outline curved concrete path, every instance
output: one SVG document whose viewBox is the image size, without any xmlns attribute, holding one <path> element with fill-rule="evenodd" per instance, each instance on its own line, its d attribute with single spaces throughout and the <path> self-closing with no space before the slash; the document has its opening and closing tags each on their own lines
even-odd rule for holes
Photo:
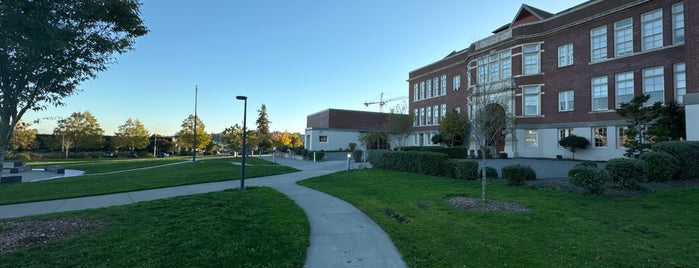
<svg viewBox="0 0 699 268">
<path fill-rule="evenodd" d="M 306 267 L 406 267 L 406 264 L 386 233 L 371 219 L 352 205 L 339 199 L 315 190 L 295 184 L 297 181 L 346 169 L 346 161 L 313 162 L 284 159 L 276 159 L 277 163 L 297 168 L 300 172 L 245 180 L 247 186 L 268 186 L 280 191 L 298 204 L 306 213 L 311 227 L 310 244 L 307 253 Z M 25 216 L 129 204 L 170 197 L 218 191 L 239 187 L 240 181 L 236 180 L 139 191 L 106 195 L 28 203 L 0 206 L 0 218 L 12 218 Z"/>
</svg>

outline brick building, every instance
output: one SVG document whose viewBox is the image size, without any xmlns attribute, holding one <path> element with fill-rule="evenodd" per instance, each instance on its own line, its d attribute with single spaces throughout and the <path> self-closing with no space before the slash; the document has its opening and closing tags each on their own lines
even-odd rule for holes
<svg viewBox="0 0 699 268">
<path fill-rule="evenodd" d="M 590 148 L 576 153 L 576 159 L 603 160 L 622 156 L 625 151 L 623 144 L 626 120 L 615 113 L 619 104 L 641 94 L 651 95 L 651 102 L 675 100 L 687 107 L 687 122 L 697 118 L 699 99 L 691 94 L 699 94 L 699 64 L 698 59 L 699 33 L 697 28 L 699 1 L 661 0 L 592 0 L 554 14 L 523 4 L 510 23 L 494 30 L 491 36 L 475 42 L 463 50 L 451 53 L 443 59 L 409 72 L 410 111 L 414 114 L 412 145 L 431 145 L 431 137 L 437 133 L 440 121 L 446 112 L 454 110 L 471 115 L 475 109 L 473 98 L 481 93 L 489 99 L 497 100 L 503 111 L 516 119 L 513 125 L 503 130 L 497 141 L 489 145 L 496 151 L 519 157 L 569 157 L 571 153 L 557 145 L 559 139 L 572 134 L 588 138 L 592 144 Z M 699 130 L 688 124 L 689 139 L 699 139 Z"/>
<path fill-rule="evenodd" d="M 305 131 L 305 148 L 312 151 L 335 151 L 339 149 L 343 150 L 348 148 L 350 143 L 356 143 L 358 150 L 361 146 L 358 139 L 359 135 L 368 131 L 380 129 L 386 122 L 388 118 L 388 114 L 382 113 L 334 109 L 327 109 L 307 116 L 307 125 Z"/>
</svg>

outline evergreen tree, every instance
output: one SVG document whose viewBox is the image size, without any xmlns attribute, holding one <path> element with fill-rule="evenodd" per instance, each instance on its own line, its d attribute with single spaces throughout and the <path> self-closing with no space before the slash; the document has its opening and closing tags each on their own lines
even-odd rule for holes
<svg viewBox="0 0 699 268">
<path fill-rule="evenodd" d="M 183 128 L 175 135 L 177 138 L 177 144 L 182 148 L 184 148 L 193 152 L 201 149 L 205 149 L 207 145 L 211 139 L 210 135 L 205 132 L 205 126 L 200 117 L 196 118 L 197 125 L 196 132 L 197 144 L 197 148 L 193 148 L 194 136 L 194 122 L 195 116 L 190 114 L 183 122 L 181 126 Z"/>
<path fill-rule="evenodd" d="M 256 121 L 257 127 L 257 145 L 259 149 L 266 150 L 272 147 L 272 139 L 269 126 L 270 122 L 268 116 L 266 105 L 263 103 L 259 111 L 258 109 L 259 116 Z"/>
</svg>

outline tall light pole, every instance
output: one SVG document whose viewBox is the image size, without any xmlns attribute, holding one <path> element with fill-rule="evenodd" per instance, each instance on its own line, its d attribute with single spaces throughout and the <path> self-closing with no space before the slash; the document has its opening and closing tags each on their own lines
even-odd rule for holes
<svg viewBox="0 0 699 268">
<path fill-rule="evenodd" d="M 242 145 L 242 150 L 241 171 L 240 186 L 240 190 L 244 190 L 245 170 L 246 147 L 246 119 L 247 101 L 247 97 L 245 96 L 236 96 L 236 99 L 245 101 L 244 102 L 244 111 L 243 124 Z"/>
<path fill-rule="evenodd" d="M 194 124 L 193 143 L 193 156 L 192 160 L 193 162 L 196 161 L 197 145 L 197 104 L 198 90 L 198 86 L 199 85 L 195 86 L 195 103 L 194 120 Z"/>
</svg>

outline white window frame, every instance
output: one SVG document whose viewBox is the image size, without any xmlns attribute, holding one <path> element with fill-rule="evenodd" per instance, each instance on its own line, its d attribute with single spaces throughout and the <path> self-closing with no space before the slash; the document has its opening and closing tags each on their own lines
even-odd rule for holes
<svg viewBox="0 0 699 268">
<path fill-rule="evenodd" d="M 624 145 L 625 142 L 628 138 L 627 132 L 628 130 L 628 126 L 620 126 L 618 127 L 617 128 L 617 143 L 618 141 L 617 147 L 620 148 L 626 148 Z"/>
<path fill-rule="evenodd" d="M 414 101 L 420 100 L 419 99 L 419 84 L 420 83 L 416 82 L 414 84 Z"/>
<path fill-rule="evenodd" d="M 601 77 L 595 77 L 591 79 L 591 111 L 604 111 L 608 110 L 608 76 L 603 76 Z"/>
<path fill-rule="evenodd" d="M 441 104 L 441 115 L 440 120 L 444 120 L 442 119 L 446 116 L 447 108 L 446 104 Z"/>
<path fill-rule="evenodd" d="M 422 108 L 420 108 L 419 125 L 419 126 L 423 126 L 425 125 L 424 123 L 425 111 L 424 107 Z"/>
<path fill-rule="evenodd" d="M 442 75 L 441 76 L 441 95 L 446 95 L 447 85 L 447 76 L 448 75 L 444 74 Z"/>
<path fill-rule="evenodd" d="M 439 105 L 434 105 L 432 109 L 433 109 L 433 124 L 435 125 L 439 125 L 440 117 L 439 109 Z"/>
<path fill-rule="evenodd" d="M 674 74 L 674 79 L 675 99 L 678 104 L 684 104 L 684 97 L 686 94 L 686 66 L 684 62 L 681 63 L 678 63 L 673 66 Z"/>
<path fill-rule="evenodd" d="M 432 125 L 432 106 L 427 106 L 425 109 L 425 125 Z"/>
<path fill-rule="evenodd" d="M 538 130 L 536 129 L 526 129 L 524 130 L 525 134 L 525 146 L 530 147 L 538 147 Z"/>
<path fill-rule="evenodd" d="M 633 53 L 633 18 L 626 18 L 628 19 L 621 20 L 614 23 L 614 40 L 615 56 L 617 57 Z"/>
<path fill-rule="evenodd" d="M 432 96 L 432 80 L 430 79 L 428 79 L 425 81 L 426 85 L 426 98 L 431 98 Z"/>
<path fill-rule="evenodd" d="M 457 75 L 453 77 L 453 91 L 458 91 L 460 88 L 461 87 L 460 82 L 460 75 Z"/>
<path fill-rule="evenodd" d="M 557 93 L 559 94 L 558 99 L 558 111 L 560 112 L 564 112 L 573 111 L 574 109 L 574 90 L 567 90 L 569 91 L 564 91 Z"/>
<path fill-rule="evenodd" d="M 419 120 L 418 122 L 419 111 L 418 109 L 414 109 L 413 114 L 413 126 L 418 126 L 419 124 L 418 125 Z"/>
<path fill-rule="evenodd" d="M 558 131 L 558 141 L 566 137 L 574 135 L 574 128 L 559 128 Z M 559 146 L 560 148 L 560 145 Z"/>
<path fill-rule="evenodd" d="M 642 14 L 641 15 L 641 50 L 646 51 L 663 47 L 663 32 L 662 13 L 662 9 L 659 9 Z"/>
<path fill-rule="evenodd" d="M 433 80 L 433 97 L 440 96 L 440 90 L 439 77 L 434 77 Z"/>
<path fill-rule="evenodd" d="M 685 35 L 684 31 L 685 27 L 684 22 L 684 6 L 682 2 L 672 5 L 672 18 L 673 40 L 673 44 L 679 44 L 684 43 L 685 39 Z"/>
<path fill-rule="evenodd" d="M 541 69 L 540 66 L 541 59 L 540 54 L 540 46 L 537 42 L 537 44 L 530 44 L 522 46 L 522 75 L 534 75 L 539 74 Z"/>
<path fill-rule="evenodd" d="M 595 62 L 607 59 L 607 26 L 603 26 L 591 30 L 590 33 L 591 62 Z"/>
<path fill-rule="evenodd" d="M 570 43 L 558 47 L 558 67 L 563 67 L 573 65 L 574 61 L 574 52 L 573 45 L 574 44 Z"/>
<path fill-rule="evenodd" d="M 522 109 L 523 107 L 522 116 L 539 116 L 541 113 L 541 97 L 540 99 L 541 93 L 540 86 L 522 86 Z M 536 110 L 534 114 L 528 108 L 532 107 L 534 102 L 536 103 Z"/>
<path fill-rule="evenodd" d="M 420 84 L 420 100 L 425 99 L 425 81 L 421 81 Z"/>
<path fill-rule="evenodd" d="M 620 108 L 622 102 L 628 103 L 633 99 L 634 95 L 634 71 L 630 72 L 619 73 L 615 74 L 615 94 L 616 108 Z"/>
<path fill-rule="evenodd" d="M 319 142 L 322 143 L 328 143 L 329 139 L 327 135 L 320 135 L 318 136 L 319 138 Z M 324 142 L 323 140 L 324 137 Z"/>
<path fill-rule="evenodd" d="M 594 148 L 607 148 L 608 146 L 608 128 L 606 127 L 593 127 L 592 130 L 592 135 L 593 139 L 592 144 Z"/>
<path fill-rule="evenodd" d="M 665 103 L 664 92 L 664 66 L 660 66 L 656 67 L 648 68 L 642 70 L 643 83 L 643 95 L 650 95 L 650 99 L 645 103 L 645 106 L 652 106 L 655 102 L 660 101 L 661 103 Z"/>
</svg>

